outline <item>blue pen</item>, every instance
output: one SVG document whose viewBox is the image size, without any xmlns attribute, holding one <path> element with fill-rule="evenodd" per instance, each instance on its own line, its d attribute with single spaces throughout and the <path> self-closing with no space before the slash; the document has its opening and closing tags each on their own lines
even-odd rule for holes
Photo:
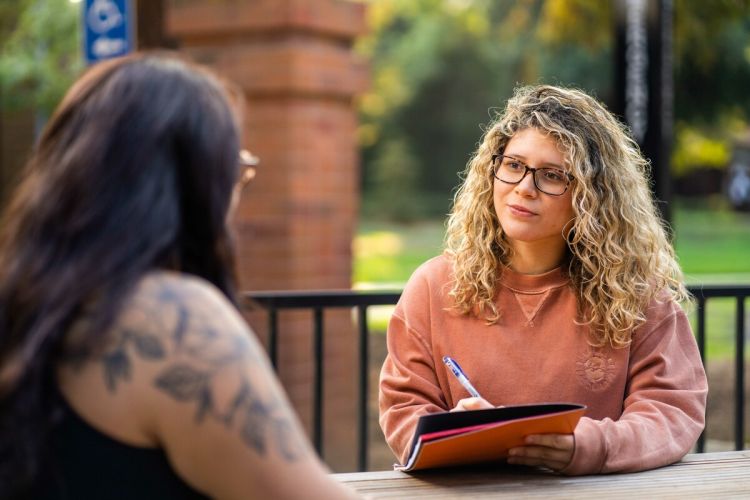
<svg viewBox="0 0 750 500">
<path fill-rule="evenodd" d="M 481 396 L 468 379 L 456 361 L 449 356 L 444 356 L 443 361 L 455 376 L 461 384 L 471 395 L 471 396 L 481 398 Z"/>
</svg>

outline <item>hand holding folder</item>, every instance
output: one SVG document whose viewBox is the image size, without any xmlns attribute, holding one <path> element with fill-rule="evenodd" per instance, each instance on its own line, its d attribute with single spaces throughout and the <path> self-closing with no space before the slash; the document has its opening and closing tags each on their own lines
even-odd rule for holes
<svg viewBox="0 0 750 500">
<path fill-rule="evenodd" d="M 583 405 L 564 403 L 544 403 L 518 406 L 502 406 L 493 408 L 429 414 L 420 417 L 412 442 L 410 454 L 406 464 L 393 466 L 397 470 L 405 471 L 493 461 L 507 459 L 509 449 L 526 445 L 524 441 L 526 436 L 537 434 L 572 434 L 585 409 Z M 481 398 L 480 394 L 472 384 L 457 362 L 449 356 L 443 356 L 443 362 L 472 397 Z"/>
<path fill-rule="evenodd" d="M 525 436 L 536 434 L 567 434 L 572 433 L 585 410 L 583 405 L 564 403 L 545 403 L 456 412 L 444 412 L 420 416 L 412 442 L 410 454 L 406 464 L 394 466 L 396 470 L 408 471 L 502 460 L 508 458 L 508 449 L 524 445 Z"/>
</svg>

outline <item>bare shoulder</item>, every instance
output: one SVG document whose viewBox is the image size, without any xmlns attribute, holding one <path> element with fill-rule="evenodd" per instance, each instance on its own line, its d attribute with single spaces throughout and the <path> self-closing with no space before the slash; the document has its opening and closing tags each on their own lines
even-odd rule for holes
<svg viewBox="0 0 750 500">
<path fill-rule="evenodd" d="M 121 365 L 139 361 L 155 363 L 169 361 L 175 368 L 169 372 L 187 374 L 186 364 L 200 364 L 204 369 L 232 362 L 249 361 L 262 362 L 261 349 L 249 327 L 236 309 L 216 287 L 202 279 L 177 273 L 160 271 L 150 273 L 140 281 L 123 305 L 118 316 L 106 336 L 106 347 L 101 354 L 107 385 L 111 391 L 116 391 L 118 383 L 125 380 L 130 372 Z M 158 380 L 165 390 L 175 390 L 165 383 L 171 378 L 165 375 Z"/>
<path fill-rule="evenodd" d="M 167 294 L 181 293 L 182 298 L 192 295 L 200 296 L 205 299 L 209 299 L 217 303 L 223 303 L 230 307 L 230 304 L 219 290 L 211 283 L 197 276 L 170 271 L 159 270 L 150 272 L 143 277 L 137 285 L 134 293 L 134 297 L 145 296 L 153 298 Z"/>
<path fill-rule="evenodd" d="M 115 335 L 136 334 L 146 347 L 152 337 L 157 336 L 173 350 L 173 354 L 201 354 L 200 347 L 215 346 L 219 344 L 243 344 L 238 354 L 258 347 L 257 343 L 244 341 L 255 336 L 234 306 L 214 285 L 200 278 L 169 272 L 152 272 L 141 280 L 122 309 L 115 326 Z M 203 357 L 209 356 L 203 351 Z"/>
<path fill-rule="evenodd" d="M 91 407 L 106 397 L 112 409 L 120 402 L 128 412 L 157 442 L 161 442 L 177 428 L 171 421 L 189 422 L 192 432 L 208 428 L 238 434 L 249 449 L 261 455 L 267 453 L 272 437 L 276 442 L 275 451 L 283 461 L 294 461 L 305 451 L 285 432 L 292 424 L 288 408 L 262 347 L 247 324 L 233 305 L 215 286 L 202 279 L 177 273 L 160 271 L 148 274 L 135 287 L 123 304 L 115 321 L 105 334 L 102 346 L 81 352 L 68 363 L 88 394 L 96 391 L 99 396 L 88 403 Z M 101 415 L 105 426 L 117 416 Z"/>
<path fill-rule="evenodd" d="M 123 304 L 119 315 L 107 334 L 104 348 L 91 353 L 84 365 L 89 378 L 85 394 L 96 392 L 100 401 L 91 403 L 92 407 L 118 408 L 96 420 L 107 430 L 132 426 L 134 422 L 165 451 L 178 474 L 195 488 L 221 498 L 243 498 L 250 491 L 265 492 L 267 497 L 296 497 L 302 484 L 316 485 L 311 489 L 322 493 L 318 497 L 337 498 L 344 492 L 330 480 L 309 445 L 259 342 L 234 306 L 216 287 L 201 279 L 170 272 L 155 272 L 143 277 Z M 283 479 L 291 472 L 304 479 L 303 484 L 290 483 Z M 107 405 L 98 404 L 104 397 L 109 400 Z"/>
<path fill-rule="evenodd" d="M 248 420 L 247 426 L 256 427 L 260 423 L 253 412 L 269 419 L 262 424 L 283 427 L 288 425 L 285 413 L 276 414 L 276 410 L 285 409 L 276 392 L 264 389 L 269 384 L 275 386 L 270 365 L 257 339 L 237 310 L 217 288 L 202 279 L 170 272 L 156 272 L 150 274 L 139 283 L 124 308 L 113 329 L 114 346 L 119 346 L 119 353 L 110 352 L 114 359 L 139 358 L 146 373 L 150 374 L 151 388 L 191 415 L 194 424 L 216 423 L 239 432 L 248 446 L 260 449 L 264 447 L 257 436 L 247 434 L 239 420 Z M 122 372 L 115 366 L 106 367 L 107 377 L 114 389 Z M 296 453 L 294 446 L 283 444 L 280 449 L 283 458 L 294 461 Z M 273 435 L 283 435 L 282 428 Z"/>
<path fill-rule="evenodd" d="M 173 331 L 173 322 L 184 321 L 187 314 L 194 320 L 201 319 L 218 323 L 230 322 L 234 320 L 241 321 L 235 326 L 241 329 L 247 329 L 235 308 L 223 294 L 212 284 L 198 277 L 167 271 L 156 271 L 148 274 L 138 283 L 123 308 L 118 323 L 136 321 L 139 317 L 157 315 L 165 320 L 158 325 L 167 326 L 164 331 Z"/>
</svg>

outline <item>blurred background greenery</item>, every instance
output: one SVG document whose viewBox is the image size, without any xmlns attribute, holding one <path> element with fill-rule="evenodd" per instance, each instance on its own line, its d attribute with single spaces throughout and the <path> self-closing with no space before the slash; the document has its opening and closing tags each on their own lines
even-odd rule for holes
<svg viewBox="0 0 750 500">
<path fill-rule="evenodd" d="M 80 3 L 67 0 L 4 0 L 0 5 L 0 97 L 0 105 L 4 109 L 14 110 L 22 108 L 33 108 L 42 116 L 48 115 L 57 104 L 64 93 L 84 67 L 81 50 Z"/>
<path fill-rule="evenodd" d="M 517 84 L 548 83 L 580 87 L 614 107 L 614 2 L 582 0 L 374 0 L 369 2 L 370 34 L 359 42 L 359 51 L 372 62 L 373 87 L 361 100 L 360 140 L 363 157 L 363 217 L 405 222 L 445 216 L 460 173 L 482 134 L 482 128 L 505 102 Z M 734 141 L 747 133 L 750 102 L 750 12 L 746 1 L 724 0 L 706 2 L 674 1 L 674 147 L 671 169 L 678 195 L 712 195 L 722 190 L 722 172 L 729 162 Z"/>
<path fill-rule="evenodd" d="M 372 86 L 359 100 L 360 122 L 358 133 L 362 156 L 362 211 L 358 235 L 353 243 L 355 287 L 401 288 L 417 265 L 441 251 L 444 220 L 461 173 L 484 129 L 518 84 L 543 82 L 583 88 L 611 106 L 614 99 L 614 1 L 580 0 L 359 0 L 368 3 L 369 33 L 357 42 L 356 51 L 371 64 Z M 726 172 L 735 148 L 747 137 L 750 108 L 750 9 L 748 0 L 674 1 L 674 135 L 671 171 L 674 181 L 673 226 L 678 256 L 690 283 L 750 283 L 750 214 L 732 210 L 725 198 Z M 0 2 L 0 36 L 3 42 L 0 63 L 0 105 L 5 109 L 32 107 L 43 120 L 81 69 L 79 3 L 68 0 L 13 0 Z M 730 311 L 719 327 L 731 326 L 733 319 Z"/>
</svg>

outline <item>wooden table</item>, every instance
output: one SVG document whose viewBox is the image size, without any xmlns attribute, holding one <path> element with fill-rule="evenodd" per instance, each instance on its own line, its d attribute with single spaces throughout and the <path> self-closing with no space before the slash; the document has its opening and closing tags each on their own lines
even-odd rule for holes
<svg viewBox="0 0 750 500">
<path fill-rule="evenodd" d="M 392 471 L 333 474 L 335 478 L 353 489 L 366 499 L 381 498 L 580 498 L 646 500 L 653 498 L 750 498 L 750 450 L 688 455 L 678 463 L 658 469 L 635 473 L 571 477 L 558 475 L 538 469 L 508 466 L 481 467 L 427 471 L 410 474 Z"/>
</svg>

